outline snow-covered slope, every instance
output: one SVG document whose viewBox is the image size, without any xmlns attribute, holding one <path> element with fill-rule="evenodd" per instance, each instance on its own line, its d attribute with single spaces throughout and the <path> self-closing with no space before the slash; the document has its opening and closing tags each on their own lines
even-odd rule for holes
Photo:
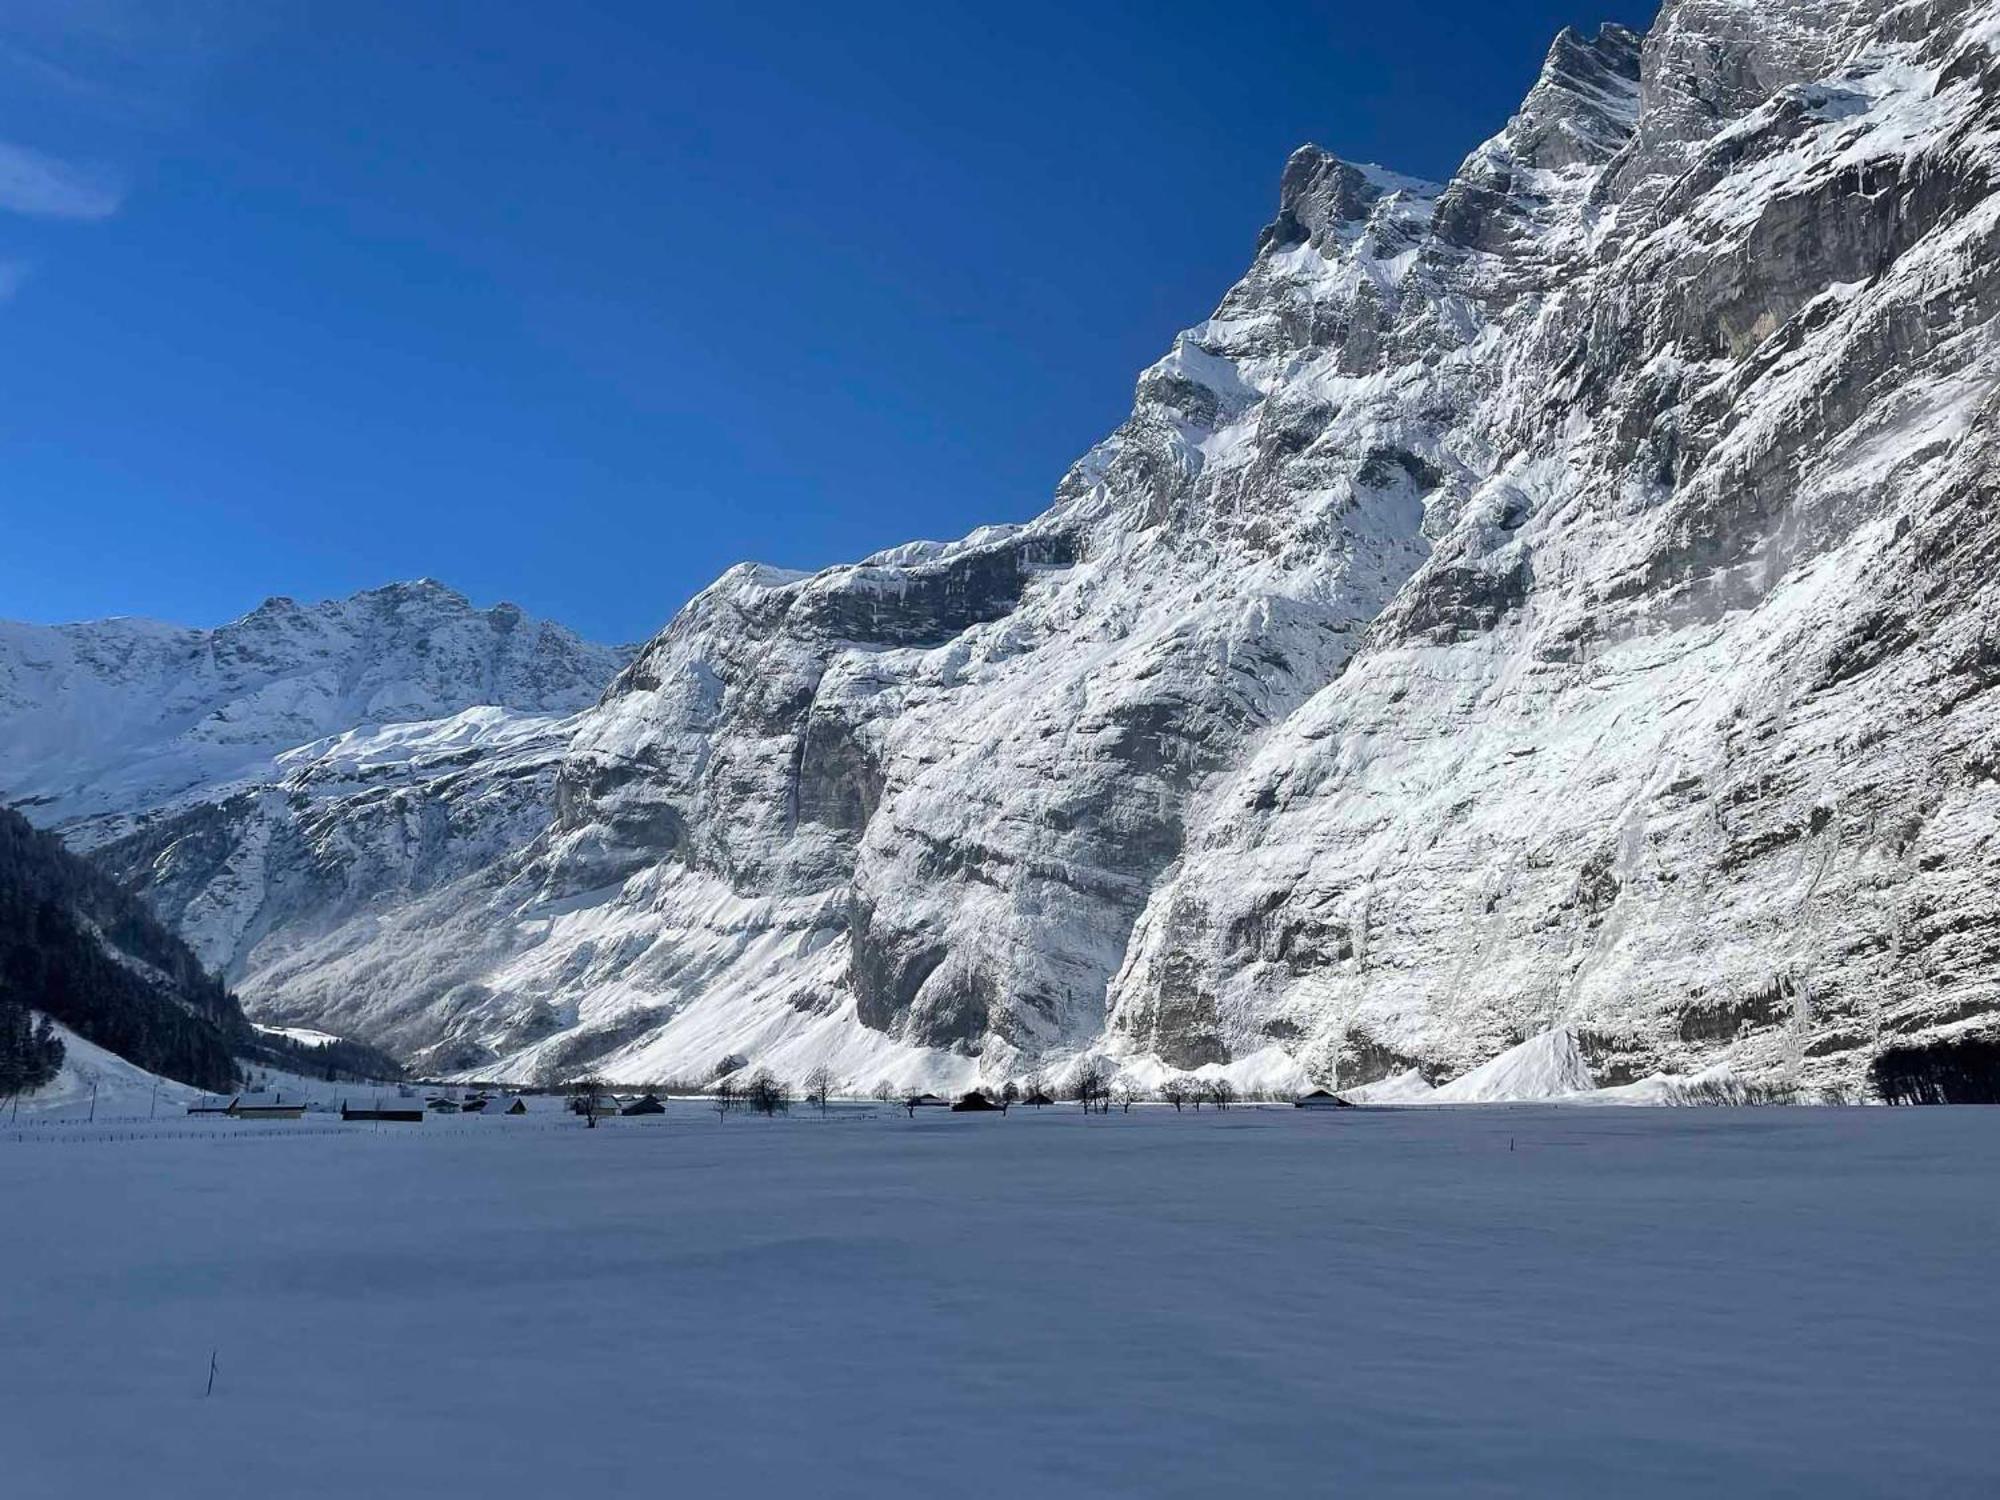
<svg viewBox="0 0 2000 1500">
<path fill-rule="evenodd" d="M 93 1118 L 105 1120 L 179 1114 L 203 1096 L 200 1089 L 148 1072 L 62 1026 L 56 1028 L 64 1043 L 64 1062 L 55 1079 L 12 1104 L 9 1118 Z"/>
<path fill-rule="evenodd" d="M 1714 1066 L 1811 1084 L 1852 1081 L 1873 1048 L 2000 1007 L 2000 528 L 1993 415 L 2000 370 L 2000 7 L 1991 0 L 1670 0 L 1650 33 L 1562 34 L 1517 116 L 1443 185 L 1298 151 L 1245 278 L 1140 379 L 1131 418 L 1073 468 L 1040 518 L 807 576 L 743 565 L 700 595 L 580 717 L 487 752 L 520 775 L 455 777 L 407 743 L 328 745 L 307 758 L 329 785 L 381 784 L 313 827 L 336 900 L 262 904 L 265 819 L 220 814 L 204 845 L 128 846 L 123 866 L 172 911 L 277 911 L 236 925 L 234 977 L 265 1015 L 385 1042 L 439 1066 L 657 1077 L 710 1070 L 723 1057 L 943 1084 L 1055 1066 L 1095 1049 L 1145 1073 L 1191 1067 L 1355 1085 L 1402 1074 L 1452 1079 L 1534 1036 L 1564 1034 L 1598 1084 Z"/>
</svg>

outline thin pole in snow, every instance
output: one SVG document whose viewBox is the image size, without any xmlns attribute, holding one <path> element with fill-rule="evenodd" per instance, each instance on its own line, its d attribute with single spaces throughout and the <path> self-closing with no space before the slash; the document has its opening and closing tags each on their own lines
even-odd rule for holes
<svg viewBox="0 0 2000 1500">
<path fill-rule="evenodd" d="M 98 1085 L 93 1081 L 89 1115 L 87 1123 L 94 1123 L 95 1106 L 97 1098 Z"/>
<path fill-rule="evenodd" d="M 212 1396 L 217 1366 L 217 1356 L 220 1350 L 212 1350 L 207 1385 L 204 1394 L 205 1398 Z"/>
</svg>

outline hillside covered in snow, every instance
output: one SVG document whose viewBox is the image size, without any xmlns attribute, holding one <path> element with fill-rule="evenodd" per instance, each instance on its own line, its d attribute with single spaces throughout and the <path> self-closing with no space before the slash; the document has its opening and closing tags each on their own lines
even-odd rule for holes
<svg viewBox="0 0 2000 1500">
<path fill-rule="evenodd" d="M 1606 1084 L 1714 1068 L 1812 1086 L 1854 1084 L 1879 1048 L 1990 1027 L 2000 1004 L 2000 465 L 1993 420 L 2000 369 L 2000 5 L 1991 0 L 1669 0 L 1650 32 L 1563 33 L 1513 120 L 1441 184 L 1300 149 L 1242 280 L 1139 379 L 1131 417 L 1073 467 L 1039 518 L 804 576 L 746 564 L 718 579 L 627 664 L 560 631 L 409 585 L 306 611 L 281 601 L 212 636 L 121 624 L 0 635 L 0 790 L 144 891 L 265 1018 L 371 1039 L 425 1065 L 525 1077 L 590 1067 L 622 1079 L 705 1075 L 726 1058 L 939 1085 L 1020 1075 L 1100 1052 L 1139 1077 L 1199 1068 L 1250 1082 L 1449 1083 L 1535 1037 L 1571 1037 L 1561 1081 Z"/>
</svg>

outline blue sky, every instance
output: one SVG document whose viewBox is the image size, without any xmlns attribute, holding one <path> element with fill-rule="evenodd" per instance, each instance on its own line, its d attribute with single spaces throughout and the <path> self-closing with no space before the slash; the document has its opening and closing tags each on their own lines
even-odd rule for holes
<svg viewBox="0 0 2000 1500">
<path fill-rule="evenodd" d="M 215 624 L 275 593 L 317 598 L 400 578 L 435 575 L 484 603 L 506 598 L 605 640 L 642 638 L 732 561 L 816 566 L 1041 510 L 1064 467 L 1123 416 L 1136 372 L 1207 311 L 1245 265 L 1287 153 L 1304 140 L 1421 175 L 1444 175 L 1517 104 L 1560 25 L 1648 19 L 1651 6 L 1613 3 L 1092 3 L 512 3 L 508 0 L 8 0 L 0 40 L 0 617 L 55 621 L 123 612 Z"/>
</svg>

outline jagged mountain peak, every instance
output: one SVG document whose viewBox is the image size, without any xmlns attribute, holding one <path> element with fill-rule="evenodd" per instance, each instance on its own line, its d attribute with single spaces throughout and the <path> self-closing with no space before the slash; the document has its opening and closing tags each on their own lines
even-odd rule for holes
<svg viewBox="0 0 2000 1500">
<path fill-rule="evenodd" d="M 1592 37 L 1566 27 L 1551 46 L 1535 86 L 1502 136 L 1515 156 L 1527 166 L 1548 169 L 1601 164 L 1622 149 L 1636 124 L 1640 106 L 1642 38 L 1621 24 L 1604 23 Z"/>
<path fill-rule="evenodd" d="M 1325 251 L 1353 235 L 1353 227 L 1365 224 L 1385 196 L 1394 195 L 1424 199 L 1436 198 L 1441 186 L 1370 164 L 1353 164 L 1310 142 L 1298 148 L 1287 161 L 1280 178 L 1280 202 L 1276 218 L 1259 233 L 1257 252 L 1282 251 L 1305 242 Z"/>
</svg>

